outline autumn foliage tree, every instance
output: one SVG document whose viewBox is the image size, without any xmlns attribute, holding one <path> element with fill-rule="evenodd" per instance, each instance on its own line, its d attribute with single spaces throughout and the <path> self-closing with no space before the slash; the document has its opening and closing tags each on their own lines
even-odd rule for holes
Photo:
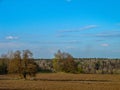
<svg viewBox="0 0 120 90">
<path fill-rule="evenodd" d="M 69 55 L 71 54 L 65 52 L 61 52 L 59 49 L 57 53 L 55 53 L 55 58 L 53 60 L 53 67 L 55 72 L 61 72 L 74 73 L 77 71 L 77 64 L 74 60 L 72 56 L 73 55 Z"/>
<path fill-rule="evenodd" d="M 13 53 L 13 57 L 10 61 L 9 59 L 8 72 L 10 73 L 14 73 L 19 74 L 20 77 L 26 79 L 27 75 L 31 76 L 31 77 L 35 76 L 35 75 L 37 72 L 38 65 L 36 64 L 32 58 L 32 53 L 28 50 L 23 50 L 22 54 L 20 51 L 13 52 L 15 53 Z"/>
<path fill-rule="evenodd" d="M 57 53 L 56 52 L 54 56 L 55 56 L 53 60 L 53 67 L 55 72 L 58 72 L 62 71 L 63 61 L 63 54 L 59 49 Z"/>
<path fill-rule="evenodd" d="M 20 67 L 21 56 L 21 52 L 19 51 L 17 51 L 13 53 L 12 52 L 13 56 L 10 60 L 9 58 L 8 71 L 10 73 L 20 73 L 20 69 L 21 65 Z"/>
</svg>

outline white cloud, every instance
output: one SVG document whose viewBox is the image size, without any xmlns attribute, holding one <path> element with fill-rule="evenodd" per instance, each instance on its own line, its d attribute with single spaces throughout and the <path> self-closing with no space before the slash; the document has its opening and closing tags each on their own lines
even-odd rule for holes
<svg viewBox="0 0 120 90">
<path fill-rule="evenodd" d="M 86 26 L 82 28 L 79 29 L 81 30 L 85 30 L 95 28 L 98 26 L 96 25 L 89 25 L 87 26 Z"/>
<path fill-rule="evenodd" d="M 109 38 L 118 37 L 116 38 L 120 37 L 120 32 L 119 31 L 116 31 L 112 32 L 105 32 L 94 35 L 94 36 L 99 37 L 111 37 Z"/>
<path fill-rule="evenodd" d="M 75 30 L 77 29 L 73 30 L 60 30 L 59 33 L 66 33 L 75 32 L 79 32 L 83 30 L 87 30 L 99 27 L 96 25 L 87 25 L 89 26 L 80 27 L 82 28 Z"/>
<path fill-rule="evenodd" d="M 102 45 L 100 46 L 107 47 L 110 45 L 105 43 L 104 44 L 100 44 Z"/>
<path fill-rule="evenodd" d="M 9 40 L 14 40 L 19 38 L 15 36 L 14 36 L 7 36 L 6 39 Z"/>
</svg>

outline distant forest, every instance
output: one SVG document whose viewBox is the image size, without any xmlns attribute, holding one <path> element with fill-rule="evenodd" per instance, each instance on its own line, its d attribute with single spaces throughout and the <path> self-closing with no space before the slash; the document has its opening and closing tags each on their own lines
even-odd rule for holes
<svg viewBox="0 0 120 90">
<path fill-rule="evenodd" d="M 79 74 L 77 73 L 92 74 L 120 74 L 120 59 L 116 59 L 102 58 L 74 58 L 71 54 L 64 52 L 62 52 L 59 50 L 56 52 L 53 59 L 35 59 L 31 56 L 33 55 L 31 51 L 29 50 L 23 50 L 22 52 L 18 50 L 17 51 L 2 55 L 1 54 L 0 63 L 0 74 L 11 74 L 9 73 L 15 74 L 19 74 L 20 78 L 26 78 L 27 76 L 28 75 L 32 77 L 36 75 L 35 74 L 39 72 L 41 73 L 45 72 L 46 73 L 55 73 L 59 72 L 72 73 Z"/>
</svg>

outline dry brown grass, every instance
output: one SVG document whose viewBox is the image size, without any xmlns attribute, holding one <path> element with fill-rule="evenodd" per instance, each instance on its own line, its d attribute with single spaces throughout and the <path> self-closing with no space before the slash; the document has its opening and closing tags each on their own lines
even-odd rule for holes
<svg viewBox="0 0 120 90">
<path fill-rule="evenodd" d="M 4 76 L 0 76 L 0 90 L 120 90 L 120 75 L 102 75 L 98 74 L 94 75 L 95 74 L 72 74 L 58 73 L 56 74 L 53 73 L 49 74 L 39 74 L 36 76 L 36 80 L 35 81 L 25 80 L 17 80 L 13 79 L 15 77 L 16 79 L 16 76 L 12 75 L 13 76 L 9 75 L 5 76 L 4 74 Z M 14 80 L 11 80 L 12 79 Z"/>
</svg>

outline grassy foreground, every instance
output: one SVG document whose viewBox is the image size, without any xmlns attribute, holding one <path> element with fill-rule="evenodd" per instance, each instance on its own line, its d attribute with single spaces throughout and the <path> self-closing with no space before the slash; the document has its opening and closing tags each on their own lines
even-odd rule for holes
<svg viewBox="0 0 120 90">
<path fill-rule="evenodd" d="M 52 73 L 48 74 L 37 74 L 36 78 L 37 79 L 33 81 L 27 80 L 18 80 L 17 81 L 16 76 L 12 75 L 0 75 L 0 90 L 120 90 L 120 75 L 110 75 L 94 74 L 73 74 L 57 73 Z"/>
</svg>

